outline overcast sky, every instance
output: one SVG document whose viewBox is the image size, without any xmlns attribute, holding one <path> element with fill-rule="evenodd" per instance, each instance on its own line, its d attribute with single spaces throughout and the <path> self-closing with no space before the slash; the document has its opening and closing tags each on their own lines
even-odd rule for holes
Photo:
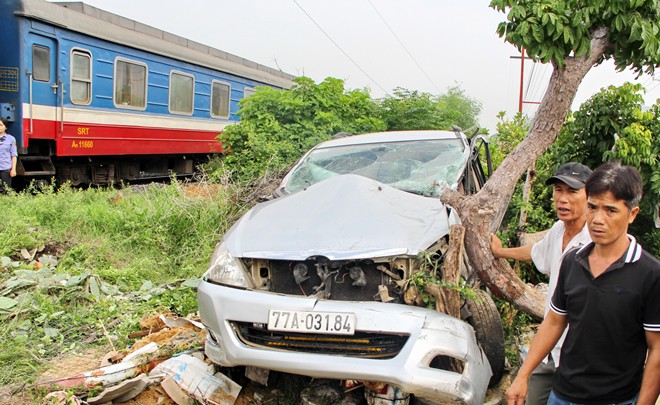
<svg viewBox="0 0 660 405">
<path fill-rule="evenodd" d="M 348 89 L 368 88 L 373 98 L 381 97 L 398 87 L 436 94 L 445 93 L 449 87 L 458 86 L 469 96 L 480 101 L 483 107 L 479 123 L 494 132 L 497 112 L 505 111 L 509 117 L 517 111 L 520 85 L 520 59 L 510 58 L 519 54 L 516 49 L 499 38 L 495 31 L 498 24 L 506 16 L 488 7 L 489 0 L 458 1 L 454 0 L 219 0 L 83 0 L 88 4 L 298 76 L 305 75 L 319 82 L 329 76 L 344 79 Z M 602 87 L 634 81 L 634 75 L 629 71 L 617 73 L 610 62 L 591 70 L 581 85 L 573 106 L 574 110 Z M 525 62 L 525 101 L 540 102 L 551 72 L 551 66 Z M 649 89 L 646 99 L 648 105 L 660 97 L 660 71 L 655 80 L 646 74 L 637 80 Z M 535 104 L 524 104 L 524 112 L 534 114 Z"/>
</svg>

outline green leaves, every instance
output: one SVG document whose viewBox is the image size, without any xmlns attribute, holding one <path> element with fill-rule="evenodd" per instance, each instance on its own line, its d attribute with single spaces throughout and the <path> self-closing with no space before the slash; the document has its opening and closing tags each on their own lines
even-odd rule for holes
<svg viewBox="0 0 660 405">
<path fill-rule="evenodd" d="M 0 312 L 6 312 L 18 305 L 18 301 L 8 297 L 0 296 Z"/>
<path fill-rule="evenodd" d="M 544 32 L 543 28 L 539 25 L 534 25 L 532 28 L 533 35 L 534 39 L 538 42 L 543 42 L 545 35 L 544 37 Z"/>
<path fill-rule="evenodd" d="M 568 45 L 572 44 L 573 40 L 573 35 L 570 27 L 566 26 L 564 26 L 563 32 L 563 36 L 564 42 Z"/>
<path fill-rule="evenodd" d="M 270 170 L 281 170 L 291 165 L 305 152 L 314 145 L 329 138 L 337 132 L 360 133 L 384 130 L 386 125 L 376 118 L 376 106 L 365 90 L 344 90 L 344 81 L 333 78 L 327 78 L 317 85 L 311 78 L 301 77 L 294 80 L 295 84 L 291 90 L 281 91 L 266 87 L 257 89 L 257 93 L 241 102 L 241 121 L 225 130 L 219 139 L 233 151 L 224 160 L 225 170 L 233 172 L 234 176 L 247 184 Z"/>
<path fill-rule="evenodd" d="M 453 124 L 465 129 L 469 128 L 477 124 L 476 118 L 481 110 L 481 103 L 469 97 L 458 87 L 448 89 L 447 93 L 436 96 L 426 93 L 400 88 L 393 90 L 394 96 L 384 98 L 378 101 L 380 109 L 380 117 L 387 125 L 387 130 L 402 130 L 451 129 Z"/>
<path fill-rule="evenodd" d="M 476 119 L 481 110 L 481 103 L 465 95 L 459 88 L 450 88 L 445 94 L 435 95 L 399 88 L 393 91 L 394 95 L 374 101 L 365 90 L 345 90 L 343 80 L 328 78 L 318 84 L 309 78 L 301 77 L 294 80 L 296 84 L 290 91 L 280 91 L 269 88 L 259 88 L 256 94 L 241 102 L 241 123 L 230 126 L 220 137 L 221 142 L 232 151 L 224 158 L 222 170 L 231 172 L 240 182 L 249 183 L 269 172 L 280 171 L 290 166 L 313 146 L 339 132 L 355 134 L 388 130 L 421 129 L 450 129 L 453 124 L 468 128 L 477 124 Z"/>
<path fill-rule="evenodd" d="M 551 148 L 552 154 L 562 163 L 573 160 L 579 161 L 593 168 L 608 160 L 615 159 L 625 164 L 637 167 L 641 174 L 644 184 L 644 196 L 640 205 L 642 209 L 640 217 L 632 226 L 633 232 L 639 237 L 646 249 L 656 255 L 660 254 L 660 231 L 655 230 L 650 218 L 660 197 L 660 177 L 657 169 L 660 165 L 660 105 L 657 101 L 650 109 L 644 111 L 643 87 L 639 84 L 626 83 L 620 87 L 609 86 L 587 100 L 565 125 L 556 144 Z M 651 226 L 644 227 L 645 222 Z"/>
<path fill-rule="evenodd" d="M 499 24 L 497 29 L 498 35 L 519 48 L 525 47 L 529 56 L 537 58 L 545 62 L 554 62 L 561 68 L 564 64 L 564 59 L 588 54 L 590 50 L 591 34 L 598 28 L 607 28 L 609 32 L 608 39 L 611 45 L 600 60 L 614 57 L 617 68 L 632 67 L 634 71 L 652 73 L 656 67 L 660 66 L 660 8 L 657 0 L 629 0 L 613 1 L 595 0 L 586 3 L 578 0 L 499 0 L 490 2 L 491 7 L 506 14 L 507 21 Z"/>
</svg>

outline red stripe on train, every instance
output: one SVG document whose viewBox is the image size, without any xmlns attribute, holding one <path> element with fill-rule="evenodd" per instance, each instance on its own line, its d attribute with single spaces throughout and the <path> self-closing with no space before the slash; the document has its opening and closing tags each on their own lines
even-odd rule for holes
<svg viewBox="0 0 660 405">
<path fill-rule="evenodd" d="M 170 128 L 140 127 L 128 126 L 115 126 L 81 123 L 69 123 L 65 122 L 61 133 L 57 133 L 60 127 L 60 123 L 56 121 L 40 120 L 33 120 L 32 124 L 33 132 L 29 132 L 30 120 L 25 118 L 24 123 L 25 132 L 23 146 L 27 147 L 30 139 L 45 139 L 56 140 L 56 156 L 87 156 L 120 155 L 171 154 L 199 154 L 220 153 L 224 150 L 216 138 L 223 130 L 213 131 Z"/>
</svg>

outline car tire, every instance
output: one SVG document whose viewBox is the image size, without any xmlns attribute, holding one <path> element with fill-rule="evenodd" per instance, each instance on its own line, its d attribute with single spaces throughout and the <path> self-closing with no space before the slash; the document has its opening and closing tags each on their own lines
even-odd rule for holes
<svg viewBox="0 0 660 405">
<path fill-rule="evenodd" d="M 466 300 L 466 304 L 469 314 L 466 321 L 474 328 L 477 340 L 483 349 L 490 364 L 493 374 L 489 383 L 489 387 L 496 385 L 501 379 L 504 373 L 505 361 L 505 356 L 504 333 L 500 315 L 494 302 L 490 295 L 486 291 L 480 290 L 476 290 L 476 299 L 470 299 Z"/>
</svg>

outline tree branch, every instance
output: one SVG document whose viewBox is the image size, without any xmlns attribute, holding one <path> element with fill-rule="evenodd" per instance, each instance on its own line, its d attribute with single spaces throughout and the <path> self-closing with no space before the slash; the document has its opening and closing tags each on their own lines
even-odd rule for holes
<svg viewBox="0 0 660 405">
<path fill-rule="evenodd" d="M 465 247 L 469 257 L 481 281 L 489 287 L 494 294 L 509 301 L 517 308 L 537 318 L 542 318 L 544 313 L 544 295 L 522 281 L 505 260 L 494 258 L 490 249 L 490 230 L 498 227 L 503 213 L 506 209 L 518 181 L 526 171 L 556 139 L 569 111 L 579 85 L 591 67 L 600 62 L 612 45 L 607 39 L 609 29 L 603 27 L 592 30 L 591 53 L 582 57 L 567 57 L 563 68 L 554 67 L 547 92 L 543 98 L 526 138 L 509 153 L 482 189 L 476 195 L 460 198 L 455 191 L 445 190 L 440 200 L 456 208 L 466 230 Z"/>
</svg>

